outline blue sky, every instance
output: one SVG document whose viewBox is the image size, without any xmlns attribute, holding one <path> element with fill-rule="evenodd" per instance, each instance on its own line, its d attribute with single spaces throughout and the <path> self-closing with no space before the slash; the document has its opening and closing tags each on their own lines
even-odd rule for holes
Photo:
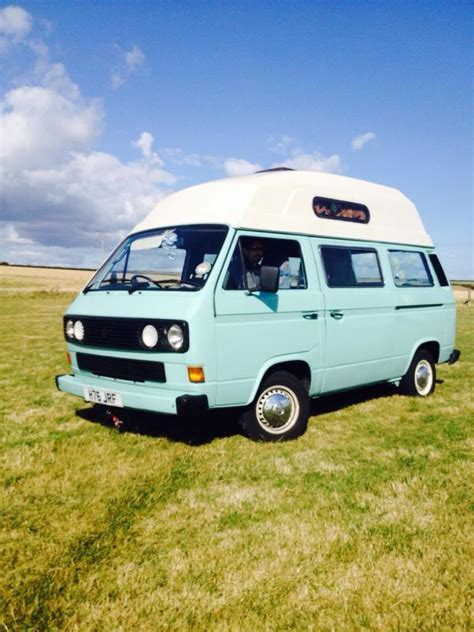
<svg viewBox="0 0 474 632">
<path fill-rule="evenodd" d="M 21 263 L 94 266 L 164 195 L 191 184 L 277 165 L 334 172 L 398 187 L 416 203 L 451 278 L 474 278 L 473 243 L 473 120 L 472 79 L 473 2 L 227 1 L 212 1 L 49 2 L 0 3 L 0 186 L 0 260 Z"/>
</svg>

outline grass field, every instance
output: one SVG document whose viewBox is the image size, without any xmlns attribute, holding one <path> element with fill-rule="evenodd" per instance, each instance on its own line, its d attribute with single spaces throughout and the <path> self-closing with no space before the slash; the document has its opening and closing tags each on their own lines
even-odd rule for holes
<svg viewBox="0 0 474 632">
<path fill-rule="evenodd" d="M 462 350 L 461 361 L 452 367 L 439 366 L 437 391 L 430 399 L 418 400 L 401 397 L 389 386 L 316 401 L 307 434 L 295 442 L 280 444 L 254 444 L 238 434 L 232 414 L 215 415 L 194 425 L 143 415 L 134 419 L 130 431 L 119 435 L 88 404 L 55 390 L 54 375 L 67 371 L 61 316 L 73 295 L 59 291 L 73 282 L 63 272 L 57 284 L 29 279 L 13 283 L 0 271 L 1 424 L 0 628 L 7 630 L 373 630 L 470 630 L 473 589 L 472 453 L 474 308 L 460 305 L 457 346 Z"/>
</svg>

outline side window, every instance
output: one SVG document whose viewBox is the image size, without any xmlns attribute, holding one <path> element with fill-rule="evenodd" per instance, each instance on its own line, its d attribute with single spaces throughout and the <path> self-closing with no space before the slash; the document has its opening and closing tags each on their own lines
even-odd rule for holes
<svg viewBox="0 0 474 632">
<path fill-rule="evenodd" d="M 383 286 L 383 280 L 378 258 L 377 252 L 372 249 L 336 247 L 322 246 L 321 251 L 322 258 L 326 275 L 327 285 L 330 287 L 379 287 Z"/>
<path fill-rule="evenodd" d="M 429 258 L 434 269 L 439 282 L 440 286 L 449 286 L 449 282 L 444 271 L 440 261 L 436 254 L 429 254 Z"/>
<path fill-rule="evenodd" d="M 433 280 L 427 264 L 426 259 L 423 253 L 419 252 L 396 250 L 389 250 L 389 258 L 392 270 L 394 280 L 396 287 L 428 287 L 433 285 Z"/>
<path fill-rule="evenodd" d="M 262 266 L 274 266 L 279 268 L 279 290 L 294 289 L 303 289 L 307 287 L 305 271 L 300 246 L 297 241 L 285 239 L 263 238 L 249 236 L 240 238 L 234 251 L 224 282 L 224 290 L 258 289 L 260 282 L 260 271 Z"/>
<path fill-rule="evenodd" d="M 322 197 L 313 197 L 313 211 L 316 216 L 320 218 L 347 221 L 359 223 L 368 223 L 370 219 L 369 209 L 365 205 L 358 203 Z"/>
</svg>

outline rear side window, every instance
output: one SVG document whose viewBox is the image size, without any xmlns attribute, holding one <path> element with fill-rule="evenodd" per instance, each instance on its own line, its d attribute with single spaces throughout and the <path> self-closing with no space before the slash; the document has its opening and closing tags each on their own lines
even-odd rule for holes
<svg viewBox="0 0 474 632">
<path fill-rule="evenodd" d="M 419 252 L 396 250 L 389 250 L 389 258 L 392 270 L 394 280 L 396 287 L 428 287 L 433 285 L 433 280 L 424 254 Z"/>
<path fill-rule="evenodd" d="M 336 247 L 322 246 L 321 253 L 325 271 L 327 283 L 329 287 L 379 287 L 383 286 L 383 279 L 376 250 L 371 249 Z"/>
<path fill-rule="evenodd" d="M 429 257 L 430 261 L 438 279 L 440 286 L 449 286 L 449 282 L 444 271 L 440 261 L 436 254 L 430 254 Z"/>
<path fill-rule="evenodd" d="M 370 218 L 369 209 L 365 205 L 358 203 L 322 197 L 315 197 L 313 200 L 313 210 L 316 216 L 320 218 L 339 220 L 360 223 L 368 223 Z"/>
</svg>

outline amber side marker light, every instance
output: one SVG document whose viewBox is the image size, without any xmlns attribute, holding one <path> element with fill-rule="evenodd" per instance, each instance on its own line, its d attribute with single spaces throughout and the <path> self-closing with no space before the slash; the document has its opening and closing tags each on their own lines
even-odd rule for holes
<svg viewBox="0 0 474 632">
<path fill-rule="evenodd" d="M 205 382 L 205 376 L 203 367 L 197 366 L 187 366 L 188 374 L 188 378 L 190 382 L 195 383 L 201 383 Z"/>
<path fill-rule="evenodd" d="M 66 359 L 68 364 L 71 365 L 71 357 L 69 352 L 66 352 Z"/>
</svg>

